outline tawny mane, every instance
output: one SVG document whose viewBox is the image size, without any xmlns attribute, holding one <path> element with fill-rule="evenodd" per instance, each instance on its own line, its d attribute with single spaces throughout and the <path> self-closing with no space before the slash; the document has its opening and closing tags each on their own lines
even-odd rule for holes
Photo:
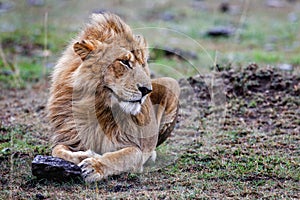
<svg viewBox="0 0 300 200">
<path fill-rule="evenodd" d="M 118 16 L 111 14 L 107 13 L 100 15 L 96 14 L 92 14 L 90 23 L 86 25 L 86 26 L 82 32 L 79 37 L 81 37 L 78 39 L 84 39 L 93 40 L 95 39 L 101 42 L 106 42 L 110 39 L 113 38 L 118 35 L 124 35 L 133 37 L 132 36 L 132 32 L 129 26 L 122 21 Z"/>
<path fill-rule="evenodd" d="M 48 103 L 49 115 L 52 125 L 54 133 L 53 140 L 53 145 L 61 144 L 69 146 L 69 148 L 75 151 L 82 150 L 86 150 L 86 148 L 97 148 L 97 141 L 94 140 L 95 137 L 102 137 L 100 131 L 109 132 L 114 132 L 118 134 L 117 128 L 111 112 L 108 107 L 105 106 L 104 102 L 107 98 L 106 94 L 101 85 L 101 80 L 99 83 L 93 82 L 87 84 L 93 84 L 93 89 L 98 92 L 91 94 L 95 96 L 89 96 L 84 99 L 74 103 L 74 91 L 79 90 L 74 87 L 74 76 L 82 63 L 82 59 L 78 55 L 74 53 L 73 47 L 74 43 L 84 40 L 95 41 L 102 43 L 111 43 L 116 37 L 120 36 L 134 40 L 130 27 L 126 24 L 116 15 L 106 13 L 99 15 L 95 14 L 91 16 L 90 22 L 69 45 L 55 67 L 52 77 L 52 86 L 50 90 L 50 98 Z M 95 115 L 90 118 L 87 124 L 85 117 L 89 118 L 88 113 L 91 112 Z M 143 107 L 142 112 L 147 112 L 147 106 Z M 92 104 L 94 107 L 88 107 Z M 77 116 L 78 120 L 73 118 Z M 88 137 L 83 134 L 89 135 Z M 88 147 L 85 146 L 89 143 Z M 86 80 L 88 83 L 90 80 Z M 89 87 L 88 85 L 84 87 Z"/>
</svg>

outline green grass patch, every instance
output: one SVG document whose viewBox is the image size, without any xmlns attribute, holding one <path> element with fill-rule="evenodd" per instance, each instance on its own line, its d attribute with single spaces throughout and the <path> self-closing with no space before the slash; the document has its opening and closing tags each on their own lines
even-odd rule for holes
<svg viewBox="0 0 300 200">
<path fill-rule="evenodd" d="M 0 157 L 2 156 L 6 156 L 12 154 L 25 154 L 33 156 L 33 155 L 40 154 L 50 154 L 50 148 L 47 146 L 41 144 L 37 144 L 36 138 L 34 138 L 31 131 L 25 131 L 23 126 L 16 126 L 14 127 L 1 127 L 0 130 Z"/>
<path fill-rule="evenodd" d="M 257 102 L 254 100 L 252 100 L 250 101 L 248 106 L 251 108 L 253 108 L 257 107 Z"/>
<path fill-rule="evenodd" d="M 46 75 L 50 72 L 46 70 L 44 70 L 44 68 L 40 62 L 32 61 L 28 60 L 18 63 L 14 66 L 15 71 L 12 71 L 12 69 L 0 65 L 0 69 L 2 69 L 2 73 L 0 73 L 0 81 L 4 87 L 9 88 L 25 88 L 27 83 L 35 83 L 39 81 L 44 75 L 44 71 L 46 71 L 45 74 Z"/>
<path fill-rule="evenodd" d="M 283 57 L 281 53 L 277 52 L 268 52 L 257 50 L 256 50 L 252 52 L 253 57 L 253 61 L 259 63 L 267 63 L 272 64 L 280 62 L 283 60 Z"/>
<path fill-rule="evenodd" d="M 299 171 L 299 166 L 292 162 L 286 158 L 278 156 L 243 155 L 234 153 L 232 159 L 225 160 L 221 161 L 221 158 L 210 161 L 198 162 L 197 164 L 205 170 L 200 171 L 198 175 L 200 179 L 213 179 L 211 178 L 220 179 L 252 179 L 252 178 L 260 180 L 261 179 L 277 178 L 278 179 L 293 179 L 298 182 L 300 174 Z"/>
<path fill-rule="evenodd" d="M 291 60 L 291 64 L 294 65 L 295 65 L 299 66 L 300 64 L 300 56 L 294 56 L 289 60 Z"/>
</svg>

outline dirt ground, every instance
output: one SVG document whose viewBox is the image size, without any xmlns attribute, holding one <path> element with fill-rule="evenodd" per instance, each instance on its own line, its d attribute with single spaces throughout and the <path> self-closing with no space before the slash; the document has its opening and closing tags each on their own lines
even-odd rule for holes
<svg viewBox="0 0 300 200">
<path fill-rule="evenodd" d="M 36 84 L 30 88 L 22 90 L 1 90 L 0 97 L 1 114 L 0 141 L 2 145 L 0 157 L 1 162 L 0 166 L 1 199 L 107 199 L 159 199 L 230 198 L 234 199 L 247 198 L 255 199 L 259 198 L 274 199 L 297 199 L 300 194 L 299 186 L 300 172 L 299 152 L 300 130 L 300 76 L 292 73 L 279 71 L 269 67 L 260 67 L 253 64 L 241 69 L 228 69 L 210 74 L 191 77 L 186 80 L 179 80 L 182 87 L 181 104 L 181 110 L 176 128 L 171 138 L 159 149 L 158 163 L 147 168 L 145 173 L 139 174 L 126 173 L 119 176 L 115 176 L 95 184 L 86 184 L 80 181 L 62 183 L 46 180 L 37 180 L 31 173 L 31 161 L 36 154 L 50 154 L 48 138 L 51 133 L 47 124 L 45 108 L 48 94 L 48 83 Z M 218 98 L 212 99 L 212 91 L 222 91 L 226 98 L 226 102 L 217 102 Z M 211 84 L 214 76 L 215 83 L 213 88 Z M 224 120 L 215 120 L 217 116 Z M 4 148 L 3 144 L 11 144 Z M 220 90 L 213 90 L 214 86 Z"/>
</svg>

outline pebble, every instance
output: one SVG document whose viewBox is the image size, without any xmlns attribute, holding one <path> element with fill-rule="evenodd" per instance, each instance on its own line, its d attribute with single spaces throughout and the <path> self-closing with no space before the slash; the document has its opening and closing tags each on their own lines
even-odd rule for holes
<svg viewBox="0 0 300 200">
<path fill-rule="evenodd" d="M 278 64 L 278 69 L 285 71 L 292 71 L 293 70 L 293 66 L 289 64 L 280 64 L 279 66 Z"/>
<path fill-rule="evenodd" d="M 269 7 L 276 8 L 280 8 L 284 7 L 284 5 L 282 1 L 280 0 L 267 0 L 266 3 L 267 6 Z"/>
<path fill-rule="evenodd" d="M 35 6 L 44 6 L 45 5 L 45 1 L 43 0 L 27 0 L 28 5 Z"/>
<path fill-rule="evenodd" d="M 8 153 L 12 150 L 9 148 L 5 148 L 0 151 L 3 153 Z"/>
<path fill-rule="evenodd" d="M 214 27 L 206 31 L 206 35 L 212 37 L 228 37 L 234 34 L 235 31 L 233 27 L 227 26 L 217 26 L 219 27 Z"/>
<path fill-rule="evenodd" d="M 38 193 L 36 195 L 36 199 L 43 200 L 41 199 L 45 199 L 45 198 L 42 194 Z"/>
</svg>

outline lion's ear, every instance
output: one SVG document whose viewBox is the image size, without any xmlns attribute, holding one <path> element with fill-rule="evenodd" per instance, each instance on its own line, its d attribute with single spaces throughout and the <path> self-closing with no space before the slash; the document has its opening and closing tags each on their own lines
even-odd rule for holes
<svg viewBox="0 0 300 200">
<path fill-rule="evenodd" d="M 80 56 L 83 61 L 87 56 L 88 56 L 90 52 L 96 49 L 96 47 L 94 43 L 95 42 L 84 40 L 80 41 L 82 42 L 76 42 L 73 46 L 74 52 Z"/>
<path fill-rule="evenodd" d="M 135 35 L 135 38 L 137 42 L 141 45 L 145 46 L 146 47 L 147 46 L 147 42 L 143 36 L 139 35 Z"/>
</svg>

